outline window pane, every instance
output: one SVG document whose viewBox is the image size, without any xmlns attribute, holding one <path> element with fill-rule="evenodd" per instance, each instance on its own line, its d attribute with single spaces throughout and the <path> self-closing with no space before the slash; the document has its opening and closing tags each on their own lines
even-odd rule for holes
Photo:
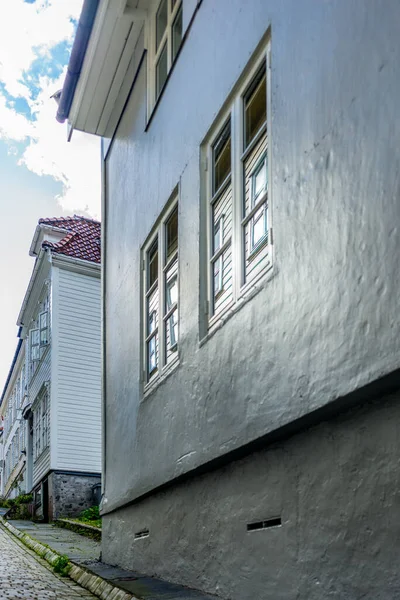
<svg viewBox="0 0 400 600">
<path fill-rule="evenodd" d="M 260 194 L 266 190 L 267 186 L 267 162 L 266 157 L 254 173 L 252 177 L 252 205 L 254 206 L 255 202 Z"/>
<path fill-rule="evenodd" d="M 157 335 L 155 335 L 149 340 L 148 345 L 148 374 L 151 375 L 157 368 Z"/>
<path fill-rule="evenodd" d="M 156 17 L 156 51 L 157 51 L 165 31 L 167 26 L 167 13 L 168 11 L 167 0 L 162 0 L 158 9 Z"/>
<path fill-rule="evenodd" d="M 230 173 L 231 171 L 231 139 L 230 120 L 213 146 L 213 193 L 215 193 Z"/>
<path fill-rule="evenodd" d="M 168 320 L 167 327 L 167 350 L 172 348 L 176 346 L 178 341 L 178 324 L 177 311 L 175 311 Z"/>
<path fill-rule="evenodd" d="M 214 227 L 214 239 L 213 254 L 219 250 L 223 244 L 223 216 L 221 216 L 215 224 Z"/>
<path fill-rule="evenodd" d="M 156 329 L 157 325 L 157 312 L 154 310 L 150 312 L 148 319 L 148 328 L 147 333 L 148 335 L 152 333 Z"/>
<path fill-rule="evenodd" d="M 173 305 L 177 303 L 178 298 L 178 294 L 177 279 L 175 276 L 173 279 L 167 282 L 166 289 L 166 310 L 167 312 L 171 309 Z"/>
<path fill-rule="evenodd" d="M 182 41 L 182 4 L 179 9 L 176 17 L 173 24 L 172 29 L 172 60 L 174 61 Z"/>
<path fill-rule="evenodd" d="M 247 147 L 261 127 L 266 121 L 266 83 L 265 62 L 251 84 L 248 91 L 245 96 L 244 100 L 245 122 L 245 147 Z"/>
<path fill-rule="evenodd" d="M 166 223 L 165 227 L 166 231 L 166 262 L 167 264 L 177 250 L 178 246 L 178 208 L 176 207 Z"/>
<path fill-rule="evenodd" d="M 223 260 L 221 255 L 214 263 L 214 296 L 216 296 L 222 291 L 223 287 Z"/>
<path fill-rule="evenodd" d="M 266 234 L 267 229 L 266 226 L 266 207 L 262 206 L 260 210 L 256 214 L 253 219 L 252 230 L 252 249 L 254 249 L 257 245 L 264 237 Z"/>
<path fill-rule="evenodd" d="M 158 275 L 158 237 L 155 241 L 148 252 L 148 289 L 157 281 Z"/>
<path fill-rule="evenodd" d="M 156 70 L 156 97 L 158 97 L 164 85 L 167 78 L 168 71 L 167 56 L 167 44 L 165 44 L 159 59 L 157 63 Z"/>
<path fill-rule="evenodd" d="M 47 312 L 45 312 L 40 314 L 40 328 L 42 329 L 47 327 Z"/>
</svg>

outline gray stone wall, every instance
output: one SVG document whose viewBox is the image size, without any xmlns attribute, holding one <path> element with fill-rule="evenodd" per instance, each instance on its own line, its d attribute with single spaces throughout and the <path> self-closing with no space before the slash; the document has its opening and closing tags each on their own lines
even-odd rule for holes
<svg viewBox="0 0 400 600">
<path fill-rule="evenodd" d="M 93 506 L 92 486 L 101 481 L 100 477 L 54 473 L 49 474 L 49 516 L 51 520 L 62 517 L 73 517 L 77 516 L 84 510 Z"/>
<path fill-rule="evenodd" d="M 400 392 L 351 411 L 223 468 L 163 491 L 135 504 L 103 517 L 103 560 L 152 575 L 156 575 L 235 600 L 318 600 L 329 598 L 344 600 L 392 600 L 400 597 L 400 581 L 398 575 L 398 547 L 400 536 L 400 471 L 398 465 L 400 446 Z M 281 525 L 260 529 L 260 522 L 281 518 Z M 247 525 L 257 523 L 258 528 L 247 532 Z"/>
</svg>

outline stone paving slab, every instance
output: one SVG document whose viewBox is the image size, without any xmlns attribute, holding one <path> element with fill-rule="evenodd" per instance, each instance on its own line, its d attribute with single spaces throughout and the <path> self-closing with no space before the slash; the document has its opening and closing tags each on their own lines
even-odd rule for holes
<svg viewBox="0 0 400 600">
<path fill-rule="evenodd" d="M 211 596 L 198 591 L 190 589 L 180 585 L 171 583 L 152 577 L 148 577 L 138 573 L 109 565 L 98 561 L 83 563 L 81 565 L 103 579 L 110 581 L 119 587 L 131 593 L 137 598 L 145 600 L 216 600 L 216 596 Z"/>
<path fill-rule="evenodd" d="M 68 578 L 63 579 L 57 576 L 46 567 L 44 562 L 33 555 L 22 545 L 0 528 L 0 600 L 77 600 L 81 599 L 96 600 L 95 596 L 72 581 Z"/>
<path fill-rule="evenodd" d="M 38 541 L 49 546 L 58 553 L 67 555 L 70 559 L 76 562 L 91 560 L 96 560 L 100 557 L 101 546 L 100 542 L 85 537 L 66 529 L 56 527 L 50 524 L 34 523 L 29 521 L 15 520 L 9 520 L 8 522 L 21 532 L 29 535 Z"/>
</svg>

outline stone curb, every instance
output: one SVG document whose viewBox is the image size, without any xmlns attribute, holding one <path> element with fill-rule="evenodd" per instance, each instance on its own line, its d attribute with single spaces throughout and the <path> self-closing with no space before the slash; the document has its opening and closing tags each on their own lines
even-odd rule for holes
<svg viewBox="0 0 400 600">
<path fill-rule="evenodd" d="M 139 600 L 137 597 L 125 591 L 97 575 L 95 575 L 88 570 L 70 560 L 71 566 L 68 576 L 82 587 L 88 590 L 102 600 Z M 17 529 L 12 525 L 0 517 L 0 524 L 13 535 L 18 538 L 21 542 L 47 561 L 52 567 L 61 555 L 50 548 L 44 545 Z"/>
</svg>

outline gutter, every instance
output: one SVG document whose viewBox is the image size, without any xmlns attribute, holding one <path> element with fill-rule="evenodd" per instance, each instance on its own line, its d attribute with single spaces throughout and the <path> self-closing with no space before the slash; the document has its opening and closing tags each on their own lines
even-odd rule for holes
<svg viewBox="0 0 400 600">
<path fill-rule="evenodd" d="M 64 123 L 68 117 L 78 81 L 80 76 L 81 70 L 94 22 L 99 2 L 99 0 L 84 0 L 84 2 L 75 38 L 72 49 L 67 72 L 62 91 L 56 116 L 56 120 L 60 123 Z"/>
</svg>

